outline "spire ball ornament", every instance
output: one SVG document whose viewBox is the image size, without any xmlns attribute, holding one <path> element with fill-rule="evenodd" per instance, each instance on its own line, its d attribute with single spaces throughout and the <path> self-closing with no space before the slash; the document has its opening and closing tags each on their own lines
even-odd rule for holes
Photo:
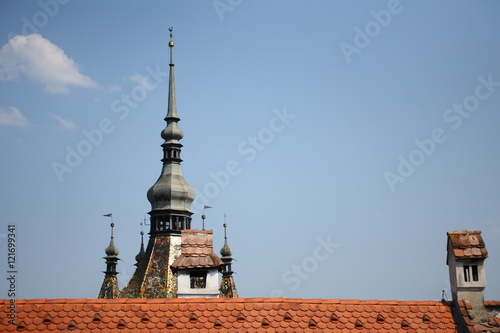
<svg viewBox="0 0 500 333">
<path fill-rule="evenodd" d="M 169 47 L 173 47 L 174 45 L 174 43 L 172 39 L 173 37 L 173 32 L 172 34 L 173 28 L 174 27 L 170 27 L 169 30 L 170 33 L 169 36 L 171 40 L 169 42 Z"/>
</svg>

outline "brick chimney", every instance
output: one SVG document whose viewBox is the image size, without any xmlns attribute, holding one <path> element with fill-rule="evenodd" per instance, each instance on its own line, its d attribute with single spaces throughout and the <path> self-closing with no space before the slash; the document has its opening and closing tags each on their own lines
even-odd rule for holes
<svg viewBox="0 0 500 333">
<path fill-rule="evenodd" d="M 457 231 L 448 232 L 447 255 L 447 264 L 449 268 L 451 292 L 454 301 L 462 299 L 468 300 L 476 314 L 476 319 L 480 320 L 487 317 L 484 300 L 484 290 L 486 286 L 486 280 L 484 262 L 488 255 L 484 242 L 481 235 L 481 231 L 473 231 L 461 230 Z"/>
</svg>

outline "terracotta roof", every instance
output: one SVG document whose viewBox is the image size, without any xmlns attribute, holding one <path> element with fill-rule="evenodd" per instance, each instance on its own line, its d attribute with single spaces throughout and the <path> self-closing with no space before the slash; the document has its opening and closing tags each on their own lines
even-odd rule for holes
<svg viewBox="0 0 500 333">
<path fill-rule="evenodd" d="M 213 251 L 213 230 L 196 230 L 181 230 L 181 254 L 174 262 L 171 267 L 175 269 L 204 268 L 218 267 L 224 263 L 221 260 Z"/>
<path fill-rule="evenodd" d="M 381 332 L 412 331 L 457 332 L 456 326 L 452 313 L 452 303 L 432 301 L 383 301 L 300 299 L 268 298 L 232 299 L 219 298 L 211 299 L 200 298 L 182 299 L 58 299 L 16 300 L 17 319 L 15 324 L 9 324 L 7 319 L 9 300 L 1 300 L 1 325 L 7 331 L 24 330 L 30 332 L 44 332 L 70 330 L 78 330 L 111 332 L 115 331 L 146 330 L 150 332 L 170 331 L 183 332 L 195 331 L 204 332 L 328 332 L 374 330 Z"/>
<path fill-rule="evenodd" d="M 453 231 L 447 233 L 450 245 L 452 246 L 454 254 L 457 259 L 463 259 L 476 258 L 483 259 L 488 257 L 488 253 L 481 235 L 481 231 L 473 231 L 461 230 L 459 231 Z"/>
<path fill-rule="evenodd" d="M 485 308 L 489 315 L 487 319 L 481 322 L 477 322 L 475 319 L 476 315 L 471 305 L 467 300 L 462 299 L 457 301 L 457 304 L 462 318 L 470 333 L 474 333 L 485 332 L 500 332 L 500 301 L 485 301 Z"/>
</svg>

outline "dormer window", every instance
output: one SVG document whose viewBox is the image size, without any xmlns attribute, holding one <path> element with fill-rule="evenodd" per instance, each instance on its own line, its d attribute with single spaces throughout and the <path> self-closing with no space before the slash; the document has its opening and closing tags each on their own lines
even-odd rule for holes
<svg viewBox="0 0 500 333">
<path fill-rule="evenodd" d="M 190 273 L 190 288 L 193 289 L 202 289 L 206 288 L 207 271 L 195 271 Z"/>
</svg>

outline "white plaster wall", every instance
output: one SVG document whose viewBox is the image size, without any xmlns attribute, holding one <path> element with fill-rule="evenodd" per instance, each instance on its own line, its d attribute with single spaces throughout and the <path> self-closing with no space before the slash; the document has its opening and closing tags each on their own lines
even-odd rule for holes
<svg viewBox="0 0 500 333">
<path fill-rule="evenodd" d="M 485 272 L 484 265 L 480 262 L 476 261 L 472 261 L 458 262 L 457 260 L 456 266 L 457 290 L 465 290 L 471 288 L 485 288 L 486 284 Z M 476 265 L 478 268 L 478 281 L 472 281 L 472 267 L 471 270 L 471 281 L 467 282 L 465 281 L 464 270 L 464 265 L 469 265 L 469 267 Z"/>
</svg>

